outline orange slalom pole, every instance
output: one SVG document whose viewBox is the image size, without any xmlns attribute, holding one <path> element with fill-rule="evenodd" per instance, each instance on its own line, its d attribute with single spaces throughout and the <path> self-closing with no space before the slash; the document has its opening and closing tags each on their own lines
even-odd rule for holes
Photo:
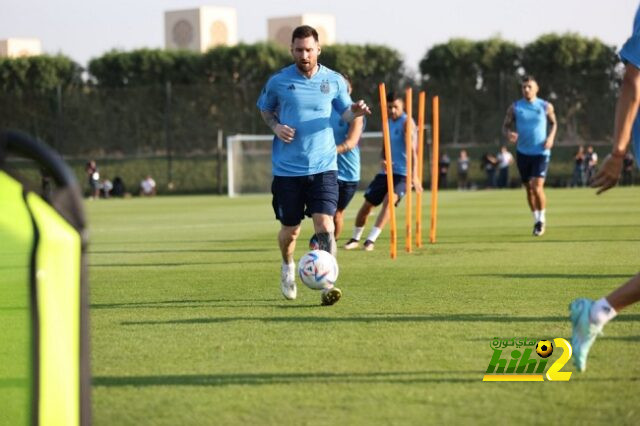
<svg viewBox="0 0 640 426">
<path fill-rule="evenodd" d="M 383 139 L 386 167 L 388 195 L 394 193 L 390 139 L 390 135 L 388 119 L 388 114 L 385 83 L 379 83 L 379 91 L 381 110 L 383 134 Z M 397 258 L 397 241 L 396 226 L 395 207 L 393 202 L 389 202 L 388 205 L 390 216 L 390 254 L 392 259 Z M 392 196 L 388 198 L 392 201 Z"/>
<path fill-rule="evenodd" d="M 431 210 L 430 243 L 436 243 L 437 212 L 439 167 L 438 169 L 439 157 L 439 97 L 435 95 L 432 101 L 432 118 L 433 122 L 432 127 L 433 140 L 432 155 L 432 172 L 431 195 Z"/>
<path fill-rule="evenodd" d="M 411 253 L 412 249 L 412 194 L 413 158 L 413 130 L 412 107 L 412 88 L 406 88 L 405 99 L 405 110 L 407 117 L 405 124 L 406 163 L 407 178 L 406 187 L 406 207 L 405 226 L 406 230 L 405 237 L 405 246 L 406 252 Z"/>
<path fill-rule="evenodd" d="M 418 166 L 418 178 L 421 185 L 423 181 L 423 167 L 424 145 L 424 127 L 425 105 L 425 91 L 421 91 L 419 94 L 418 113 L 418 150 L 417 154 Z M 422 193 L 416 193 L 416 220 L 415 243 L 418 248 L 422 247 Z"/>
</svg>

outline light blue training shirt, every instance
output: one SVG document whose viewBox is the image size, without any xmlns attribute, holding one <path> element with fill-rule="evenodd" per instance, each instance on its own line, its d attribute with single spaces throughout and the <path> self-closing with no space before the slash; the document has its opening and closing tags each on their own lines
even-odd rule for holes
<svg viewBox="0 0 640 426">
<path fill-rule="evenodd" d="M 640 5 L 636 12 L 633 24 L 633 31 L 631 36 L 624 44 L 620 52 L 620 56 L 623 62 L 628 63 L 640 69 Z M 636 159 L 636 163 L 640 168 L 640 112 L 638 112 L 632 127 L 632 133 L 633 153 Z"/>
<path fill-rule="evenodd" d="M 339 180 L 347 182 L 359 182 L 361 170 L 360 149 L 359 144 L 352 149 L 337 156 L 338 176 Z M 343 143 L 347 137 L 351 124 L 344 121 L 339 113 L 334 108 L 330 118 L 334 134 L 335 144 L 337 146 Z M 366 120 L 364 120 L 362 132 L 366 126 Z"/>
<path fill-rule="evenodd" d="M 406 153 L 405 128 L 407 117 L 406 113 L 404 113 L 396 120 L 388 118 L 389 127 L 392 163 L 392 173 L 404 176 L 407 176 L 407 162 Z M 382 174 L 386 174 L 386 168 L 380 173 Z"/>
<path fill-rule="evenodd" d="M 262 111 L 274 112 L 279 122 L 296 130 L 292 143 L 286 143 L 274 136 L 272 151 L 272 172 L 274 176 L 307 176 L 337 169 L 337 157 L 333 131 L 330 120 L 333 108 L 341 115 L 352 104 L 344 77 L 319 63 L 318 70 L 311 78 L 307 78 L 300 73 L 294 63 L 282 69 L 268 80 L 257 102 L 257 107 Z"/>
<path fill-rule="evenodd" d="M 516 150 L 524 155 L 541 155 L 550 156 L 550 150 L 543 148 L 547 137 L 547 107 L 548 103 L 543 99 L 537 98 L 530 102 L 523 98 L 513 103 L 513 109 L 516 131 L 518 135 Z"/>
</svg>

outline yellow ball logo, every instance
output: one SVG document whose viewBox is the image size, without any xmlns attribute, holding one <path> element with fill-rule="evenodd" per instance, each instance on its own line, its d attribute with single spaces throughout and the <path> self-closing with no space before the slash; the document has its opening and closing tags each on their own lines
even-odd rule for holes
<svg viewBox="0 0 640 426">
<path fill-rule="evenodd" d="M 536 345 L 536 353 L 542 358 L 548 358 L 553 352 L 553 346 L 551 342 L 547 340 L 540 340 Z"/>
</svg>

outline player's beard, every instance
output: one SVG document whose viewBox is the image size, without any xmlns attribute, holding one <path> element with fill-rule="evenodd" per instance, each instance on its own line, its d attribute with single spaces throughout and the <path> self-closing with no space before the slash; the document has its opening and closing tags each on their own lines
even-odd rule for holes
<svg viewBox="0 0 640 426">
<path fill-rule="evenodd" d="M 303 61 L 299 61 L 295 63 L 300 72 L 305 74 L 313 72 L 317 64 L 317 62 L 309 61 L 306 63 L 301 62 Z"/>
</svg>

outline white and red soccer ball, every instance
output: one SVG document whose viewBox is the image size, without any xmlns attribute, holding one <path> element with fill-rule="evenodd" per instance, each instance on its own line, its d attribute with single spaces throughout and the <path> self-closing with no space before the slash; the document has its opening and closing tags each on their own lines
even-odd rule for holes
<svg viewBox="0 0 640 426">
<path fill-rule="evenodd" d="M 337 262 L 334 256 L 323 250 L 312 250 L 304 255 L 300 260 L 298 264 L 298 273 L 302 282 L 308 287 L 315 290 L 321 290 L 333 287 L 338 277 L 339 270 Z"/>
</svg>

